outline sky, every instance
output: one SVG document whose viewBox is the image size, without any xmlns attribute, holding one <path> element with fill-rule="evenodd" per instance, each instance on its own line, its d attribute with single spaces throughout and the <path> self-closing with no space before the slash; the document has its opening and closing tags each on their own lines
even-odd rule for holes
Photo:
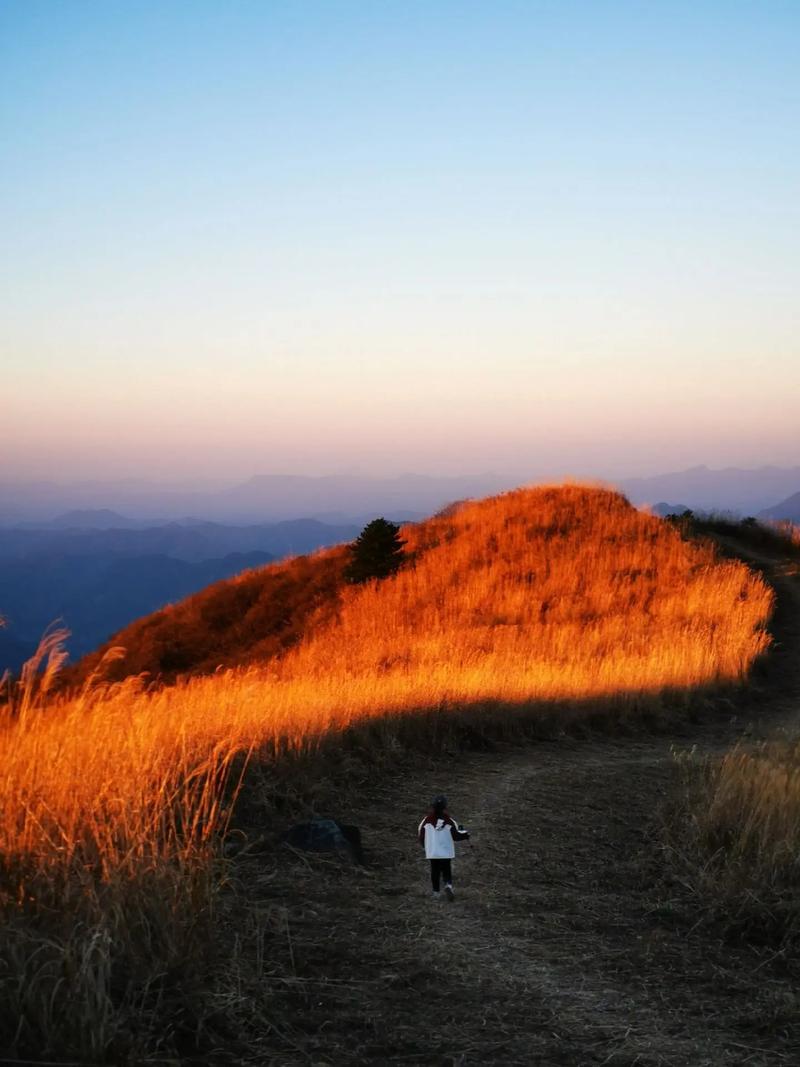
<svg viewBox="0 0 800 1067">
<path fill-rule="evenodd" d="M 800 463 L 800 4 L 788 2 L 408 2 L 273 2 L 0 0 L 0 478 L 246 478 L 258 473 L 512 473 L 521 477 L 641 475 L 685 467 Z"/>
</svg>

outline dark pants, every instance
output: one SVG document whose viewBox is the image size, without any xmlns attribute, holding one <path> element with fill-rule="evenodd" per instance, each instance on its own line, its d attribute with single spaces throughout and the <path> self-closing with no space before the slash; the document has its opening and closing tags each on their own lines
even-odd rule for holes
<svg viewBox="0 0 800 1067">
<path fill-rule="evenodd" d="M 440 879 L 443 878 L 445 885 L 452 884 L 451 859 L 430 859 L 431 873 L 431 879 L 433 890 L 439 893 L 440 885 Z"/>
</svg>

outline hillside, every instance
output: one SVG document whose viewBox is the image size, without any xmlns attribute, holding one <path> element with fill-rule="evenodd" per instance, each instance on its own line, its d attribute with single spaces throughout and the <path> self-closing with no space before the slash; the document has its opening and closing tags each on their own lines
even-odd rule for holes
<svg viewBox="0 0 800 1067">
<path fill-rule="evenodd" d="M 270 675 L 281 680 L 280 700 L 286 699 L 287 682 L 316 683 L 322 692 L 334 677 L 348 684 L 349 704 L 364 687 L 370 707 L 424 706 L 431 700 L 564 698 L 678 687 L 740 676 L 764 638 L 753 638 L 754 621 L 764 614 L 769 597 L 740 565 L 718 562 L 709 548 L 683 540 L 671 525 L 636 510 L 620 495 L 604 489 L 562 487 L 518 491 L 464 505 L 404 530 L 410 563 L 393 581 L 349 588 L 342 584 L 343 548 L 258 569 L 221 583 L 131 625 L 66 675 L 71 684 L 84 680 L 111 646 L 125 647 L 127 655 L 109 668 L 112 679 L 145 672 L 162 680 L 283 658 Z"/>
<path fill-rule="evenodd" d="M 244 912 L 220 852 L 243 771 L 247 804 L 263 834 L 271 813 L 324 804 L 407 763 L 410 753 L 432 755 L 537 733 L 553 737 L 571 724 L 607 723 L 688 703 L 693 692 L 740 681 L 770 640 L 764 627 L 773 605 L 770 588 L 742 562 L 719 559 L 710 543 L 685 540 L 674 525 L 637 510 L 611 491 L 573 486 L 524 490 L 464 505 L 404 531 L 411 554 L 404 571 L 380 583 L 341 587 L 342 548 L 266 569 L 210 589 L 193 601 L 142 621 L 141 636 L 173 614 L 180 620 L 173 633 L 196 662 L 240 657 L 257 620 L 267 620 L 258 661 L 160 687 L 134 678 L 56 699 L 46 690 L 52 671 L 28 675 L 29 687 L 6 686 L 0 742 L 0 856 L 1 965 L 15 979 L 0 990 L 0 1047 L 18 1058 L 123 1063 L 181 1056 L 201 1042 L 216 1050 L 234 1034 L 249 1034 L 256 1003 L 272 1014 L 279 938 L 291 939 L 287 909 L 270 855 L 254 859 L 248 891 L 265 898 Z M 492 808 L 502 817 L 517 808 L 506 779 L 494 808 L 474 793 L 470 818 Z M 315 982 L 313 950 L 301 935 L 303 955 L 292 960 L 291 974 Z M 411 807 L 439 783 L 426 779 L 403 789 Z M 385 851 L 397 827 L 375 840 L 377 820 L 366 820 L 371 846 Z M 403 987 L 418 988 L 420 967 L 415 965 Z M 240 826 L 227 842 L 248 840 Z M 220 919 L 226 901 L 232 920 Z"/>
<path fill-rule="evenodd" d="M 756 629 L 769 610 L 770 593 L 742 564 L 718 561 L 711 546 L 683 540 L 668 523 L 635 510 L 623 497 L 608 490 L 573 487 L 521 490 L 470 504 L 403 531 L 415 563 L 390 582 L 346 591 L 336 619 L 311 635 L 280 665 L 280 679 L 348 680 L 350 708 L 360 696 L 371 710 L 490 699 L 518 702 L 647 693 L 740 678 L 766 640 Z"/>
</svg>

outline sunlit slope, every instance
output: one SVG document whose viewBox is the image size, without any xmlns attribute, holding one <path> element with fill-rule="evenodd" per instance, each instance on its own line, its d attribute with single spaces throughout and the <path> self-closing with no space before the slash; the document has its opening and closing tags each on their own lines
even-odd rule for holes
<svg viewBox="0 0 800 1067">
<path fill-rule="evenodd" d="M 508 706 L 532 717 L 566 699 L 577 716 L 602 698 L 643 707 L 657 705 L 663 692 L 738 680 L 769 641 L 764 628 L 773 600 L 768 586 L 741 562 L 719 560 L 709 544 L 687 541 L 666 521 L 636 511 L 619 495 L 600 489 L 564 487 L 524 490 L 462 506 L 451 513 L 405 529 L 410 558 L 405 569 L 391 579 L 363 586 L 343 586 L 323 612 L 305 614 L 305 636 L 291 648 L 255 664 L 156 688 L 143 688 L 135 678 L 105 687 L 96 685 L 71 699 L 13 699 L 3 714 L 7 728 L 0 732 L 0 808 L 0 855 L 36 854 L 44 865 L 100 856 L 110 871 L 126 865 L 149 864 L 184 847 L 181 837 L 162 833 L 166 798 L 184 812 L 174 826 L 215 824 L 205 807 L 218 803 L 206 768 L 227 767 L 234 754 L 253 745 L 262 758 L 313 749 L 321 735 L 379 716 L 387 725 L 378 743 L 391 745 L 391 723 L 432 708 L 456 715 L 469 705 L 473 716 L 504 718 Z M 426 746 L 436 723 L 421 717 L 419 739 Z"/>
<path fill-rule="evenodd" d="M 740 677 L 768 641 L 762 626 L 770 610 L 771 593 L 761 580 L 739 562 L 719 560 L 709 545 L 683 540 L 671 524 L 633 509 L 622 496 L 607 490 L 573 486 L 524 490 L 464 505 L 453 513 L 404 530 L 415 564 L 389 581 L 346 591 L 337 618 L 311 634 L 280 664 L 277 674 L 285 683 L 336 680 L 350 685 L 350 702 L 399 706 L 489 698 L 519 700 L 593 696 L 689 687 Z"/>
<path fill-rule="evenodd" d="M 634 509 L 620 495 L 601 489 L 569 486 L 523 490 L 462 506 L 451 513 L 404 529 L 411 560 L 395 578 L 362 586 L 343 586 L 335 613 L 310 618 L 305 637 L 285 654 L 251 666 L 196 679 L 148 694 L 109 697 L 123 715 L 132 712 L 181 725 L 181 730 L 250 743 L 300 747 L 328 729 L 342 729 L 366 717 L 495 702 L 538 708 L 564 699 L 589 709 L 594 699 L 657 702 L 664 691 L 685 690 L 740 679 L 769 640 L 764 627 L 773 599 L 768 586 L 742 563 L 718 558 L 711 544 L 683 540 L 672 524 Z"/>
<path fill-rule="evenodd" d="M 570 486 L 521 490 L 454 508 L 447 514 L 404 528 L 410 564 L 394 579 L 352 588 L 343 583 L 344 548 L 265 567 L 218 584 L 123 630 L 112 642 L 127 648 L 126 658 L 112 667 L 112 677 L 144 672 L 170 681 L 179 673 L 212 672 L 220 667 L 254 664 L 268 668 L 261 680 L 271 691 L 269 704 L 284 704 L 292 692 L 315 705 L 320 694 L 330 710 L 331 690 L 347 685 L 347 707 L 372 710 L 480 698 L 521 700 L 593 696 L 689 687 L 739 677 L 765 645 L 764 621 L 770 606 L 770 591 L 742 563 L 718 560 L 710 546 L 683 539 L 671 524 L 633 509 L 621 495 L 602 489 Z M 97 654 L 79 664 L 69 680 L 80 682 L 99 659 Z"/>
<path fill-rule="evenodd" d="M 456 747 L 477 737 L 513 737 L 598 715 L 613 730 L 618 711 L 631 716 L 666 704 L 663 694 L 738 680 L 769 640 L 763 628 L 773 601 L 768 587 L 742 563 L 719 560 L 708 543 L 685 541 L 670 523 L 635 511 L 620 496 L 597 488 L 532 489 L 472 503 L 404 531 L 410 554 L 404 571 L 380 583 L 353 588 L 341 580 L 346 549 L 241 577 L 141 625 L 161 627 L 165 618 L 195 662 L 252 658 L 257 617 L 266 641 L 260 661 L 163 686 L 135 676 L 108 684 L 92 679 L 73 697 L 42 692 L 52 672 L 26 672 L 27 686 L 7 681 L 0 693 L 0 914 L 0 965 L 15 978 L 0 1006 L 17 1031 L 22 1009 L 41 1013 L 40 1032 L 54 1034 L 54 1017 L 83 1032 L 83 1020 L 108 1011 L 128 975 L 144 975 L 127 1002 L 139 1006 L 182 959 L 199 961 L 191 973 L 205 973 L 213 940 L 202 923 L 213 912 L 223 867 L 216 863 L 240 773 L 251 773 L 242 753 L 251 753 L 253 797 L 267 802 L 330 795 L 331 782 L 354 782 L 405 752 Z M 92 1005 L 80 1016 L 63 1010 L 65 988 L 70 1004 Z"/>
</svg>

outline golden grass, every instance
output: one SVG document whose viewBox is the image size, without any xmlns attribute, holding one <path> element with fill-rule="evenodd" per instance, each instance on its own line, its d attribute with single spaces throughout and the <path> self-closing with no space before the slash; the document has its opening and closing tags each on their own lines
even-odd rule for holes
<svg viewBox="0 0 800 1067">
<path fill-rule="evenodd" d="M 77 696 L 54 699 L 31 674 L 22 695 L 9 693 L 0 730 L 0 850 L 5 911 L 43 916 L 51 908 L 89 930 L 102 929 L 129 965 L 125 997 L 134 998 L 137 946 L 124 931 L 139 930 L 158 971 L 190 955 L 191 919 L 213 901 L 213 880 L 207 877 L 232 796 L 232 769 L 239 754 L 255 750 L 262 759 L 312 752 L 320 740 L 371 720 L 420 721 L 420 745 L 429 742 L 427 720 L 414 712 L 500 702 L 537 714 L 554 701 L 589 707 L 596 700 L 657 704 L 663 693 L 739 681 L 769 641 L 764 628 L 773 596 L 761 579 L 738 562 L 719 560 L 710 545 L 686 540 L 667 522 L 635 510 L 611 491 L 570 486 L 519 491 L 463 507 L 404 531 L 412 561 L 392 580 L 344 589 L 337 614 L 309 624 L 306 638 L 281 658 L 148 692 L 136 678 L 104 687 L 94 679 Z M 81 1055 L 99 1055 L 77 1032 L 68 1039 L 43 1006 L 30 1013 L 30 1041 L 18 1039 L 15 1048 L 42 1051 L 35 1036 L 49 1029 Z M 104 1048 L 114 1047 L 119 1014 L 106 1005 Z M 111 997 L 112 971 L 97 979 L 94 1000 Z M 54 980 L 49 969 L 42 983 L 41 1006 Z M 46 943 L 67 945 L 70 934 L 63 930 Z"/>
<path fill-rule="evenodd" d="M 681 540 L 665 522 L 632 509 L 621 497 L 608 491 L 569 487 L 518 492 L 464 506 L 454 514 L 403 531 L 411 551 L 418 554 L 415 566 L 388 583 L 350 591 L 344 597 L 338 620 L 312 636 L 282 662 L 275 674 L 281 680 L 350 678 L 359 682 L 350 704 L 371 703 L 362 686 L 397 708 L 435 700 L 588 698 L 739 679 L 765 644 L 765 634 L 755 632 L 770 610 L 771 594 L 742 564 L 719 562 L 710 547 Z"/>
<path fill-rule="evenodd" d="M 204 980 L 213 993 L 213 905 L 224 875 L 218 863 L 219 847 L 246 761 L 230 741 L 191 735 L 191 729 L 135 711 L 137 681 L 115 685 L 113 694 L 99 687 L 70 702 L 48 702 L 48 669 L 39 678 L 28 677 L 20 699 L 9 701 L 0 728 L 2 817 L 0 821 L 0 911 L 5 923 L 0 941 L 0 1049 L 11 1056 L 77 1056 L 84 1062 L 128 1062 L 163 1051 L 174 1052 L 171 1030 L 195 1014 L 181 985 L 168 994 L 177 977 L 189 987 Z M 42 647 L 54 662 L 60 656 L 57 633 Z"/>
<path fill-rule="evenodd" d="M 393 580 L 345 589 L 337 615 L 286 655 L 262 667 L 228 671 L 150 693 L 133 681 L 99 690 L 87 685 L 83 694 L 5 730 L 0 743 L 8 811 L 17 809 L 13 827 L 0 822 L 0 849 L 6 854 L 42 847 L 56 835 L 70 852 L 81 835 L 81 813 L 95 813 L 105 827 L 140 816 L 144 824 L 129 829 L 138 840 L 187 772 L 216 753 L 252 747 L 300 750 L 329 730 L 341 731 L 368 717 L 483 701 L 525 703 L 650 695 L 739 680 L 769 640 L 763 627 L 773 598 L 762 580 L 738 562 L 717 560 L 711 547 L 681 539 L 667 523 L 632 509 L 621 497 L 608 491 L 570 487 L 517 491 L 404 530 L 415 562 Z M 46 803 L 47 817 L 11 797 Z"/>
</svg>

